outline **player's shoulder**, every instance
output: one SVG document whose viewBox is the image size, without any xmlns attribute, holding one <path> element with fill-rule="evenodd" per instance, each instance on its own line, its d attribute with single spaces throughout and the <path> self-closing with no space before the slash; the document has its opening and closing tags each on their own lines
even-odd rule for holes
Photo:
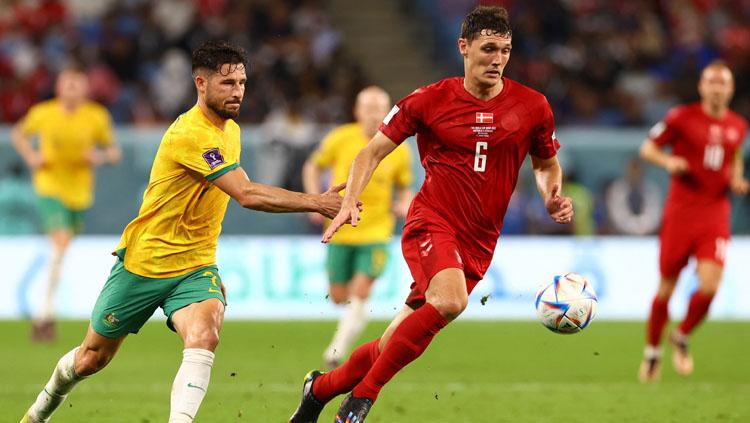
<svg viewBox="0 0 750 423">
<path fill-rule="evenodd" d="M 407 98 L 418 98 L 428 100 L 436 98 L 444 99 L 455 92 L 457 88 L 462 86 L 462 77 L 449 77 L 427 85 L 419 87 L 410 94 Z"/>
<path fill-rule="evenodd" d="M 747 120 L 740 114 L 730 109 L 729 111 L 728 109 L 728 117 L 730 122 L 734 125 L 742 127 L 746 131 L 749 125 Z"/>
<path fill-rule="evenodd" d="M 210 134 L 208 126 L 200 119 L 196 119 L 195 112 L 197 108 L 193 108 L 179 115 L 168 128 L 165 134 L 165 138 L 169 140 L 173 144 L 178 144 L 185 141 L 190 142 L 194 141 L 201 137 Z"/>
<path fill-rule="evenodd" d="M 47 113 L 52 111 L 58 106 L 59 102 L 58 100 L 53 98 L 39 102 L 33 105 L 29 108 L 28 113 Z"/>
<path fill-rule="evenodd" d="M 697 116 L 698 117 L 703 116 L 699 103 L 690 103 L 684 104 L 677 105 L 669 109 L 666 114 L 664 120 L 670 122 L 678 121 L 680 120 L 691 119 Z"/>
<path fill-rule="evenodd" d="M 362 132 L 361 128 L 359 124 L 355 122 L 348 123 L 342 124 L 333 128 L 328 134 L 329 137 L 338 139 L 341 138 L 351 137 L 351 136 L 360 134 Z"/>
<path fill-rule="evenodd" d="M 504 78 L 504 82 L 507 84 L 508 94 L 519 99 L 524 102 L 533 106 L 544 106 L 548 105 L 548 101 L 545 95 L 539 91 L 532 88 L 524 84 L 509 78 Z"/>
<path fill-rule="evenodd" d="M 83 108 L 84 112 L 93 116 L 100 117 L 109 117 L 109 112 L 107 108 L 103 105 L 97 102 L 90 100 L 88 100 L 83 103 L 81 107 Z"/>
</svg>

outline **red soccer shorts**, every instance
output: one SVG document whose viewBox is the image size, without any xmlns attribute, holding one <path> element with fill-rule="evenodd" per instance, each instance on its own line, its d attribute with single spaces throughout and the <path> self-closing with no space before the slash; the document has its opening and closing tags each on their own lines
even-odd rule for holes
<svg viewBox="0 0 750 423">
<path fill-rule="evenodd" d="M 491 261 L 491 257 L 476 256 L 468 253 L 453 235 L 445 232 L 427 230 L 419 227 L 415 228 L 412 227 L 404 230 L 402 237 L 402 252 L 413 277 L 414 281 L 411 285 L 411 291 L 406 301 L 407 305 L 414 309 L 420 307 L 425 301 L 425 293 L 429 286 L 431 279 L 440 271 L 449 268 L 456 268 L 463 269 L 466 281 L 466 287 L 469 294 L 483 277 Z"/>
<path fill-rule="evenodd" d="M 661 276 L 667 278 L 677 277 L 682 269 L 686 266 L 691 255 L 700 260 L 712 260 L 723 266 L 727 249 L 729 237 L 729 230 L 721 225 L 705 225 L 683 224 L 675 219 L 669 219 L 665 218 L 660 233 L 660 256 L 659 261 Z"/>
</svg>

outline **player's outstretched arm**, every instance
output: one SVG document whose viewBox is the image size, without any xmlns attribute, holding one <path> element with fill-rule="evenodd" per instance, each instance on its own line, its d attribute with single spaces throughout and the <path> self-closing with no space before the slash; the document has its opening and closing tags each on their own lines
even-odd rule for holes
<svg viewBox="0 0 750 423">
<path fill-rule="evenodd" d="M 322 170 L 311 158 L 308 158 L 303 166 L 302 173 L 302 180 L 304 189 L 307 194 L 319 194 L 320 190 Z M 317 213 L 309 213 L 308 218 L 312 223 L 320 225 L 324 223 L 323 217 Z"/>
<path fill-rule="evenodd" d="M 561 195 L 562 177 L 562 170 L 556 155 L 547 159 L 539 158 L 531 155 L 532 165 L 537 187 L 540 194 L 544 201 L 545 207 L 549 215 L 555 222 L 563 224 L 570 223 L 574 214 L 572 199 Z"/>
<path fill-rule="evenodd" d="M 243 168 L 239 167 L 224 174 L 212 181 L 213 184 L 233 198 L 244 208 L 274 213 L 295 212 L 318 212 L 329 218 L 333 218 L 341 207 L 342 199 L 338 192 L 344 189 L 345 184 L 338 185 L 321 194 L 308 194 L 290 191 L 281 188 L 253 182 L 248 177 Z"/>
<path fill-rule="evenodd" d="M 29 169 L 33 171 L 43 166 L 43 159 L 40 153 L 32 146 L 31 139 L 23 131 L 19 124 L 13 127 L 11 134 L 11 138 L 13 146 L 29 168 Z"/>
<path fill-rule="evenodd" d="M 650 138 L 644 141 L 639 150 L 639 154 L 642 159 L 667 170 L 671 174 L 684 174 L 688 169 L 688 161 L 682 157 L 676 156 L 665 152 Z"/>
<path fill-rule="evenodd" d="M 732 169 L 732 174 L 730 182 L 730 187 L 733 193 L 739 195 L 746 195 L 750 190 L 750 182 L 744 177 L 744 164 L 741 149 L 738 149 L 733 160 Z"/>
<path fill-rule="evenodd" d="M 396 148 L 397 144 L 381 132 L 379 130 L 362 150 L 358 153 L 353 162 L 349 175 L 346 192 L 340 210 L 332 222 L 323 235 L 322 242 L 327 243 L 338 229 L 346 223 L 350 222 L 352 226 L 357 226 L 359 218 L 360 206 L 359 197 L 369 181 L 374 171 L 382 160 Z"/>
</svg>

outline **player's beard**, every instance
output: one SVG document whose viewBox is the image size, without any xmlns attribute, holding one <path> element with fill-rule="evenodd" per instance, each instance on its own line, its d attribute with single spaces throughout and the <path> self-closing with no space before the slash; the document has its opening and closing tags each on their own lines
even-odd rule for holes
<svg viewBox="0 0 750 423">
<path fill-rule="evenodd" d="M 206 105 L 219 116 L 223 119 L 232 119 L 236 118 L 239 114 L 239 106 L 236 111 L 234 110 L 225 109 L 225 105 L 234 103 L 234 102 L 228 102 L 213 99 L 208 95 Z M 236 102 L 237 103 L 241 103 L 241 100 Z"/>
</svg>

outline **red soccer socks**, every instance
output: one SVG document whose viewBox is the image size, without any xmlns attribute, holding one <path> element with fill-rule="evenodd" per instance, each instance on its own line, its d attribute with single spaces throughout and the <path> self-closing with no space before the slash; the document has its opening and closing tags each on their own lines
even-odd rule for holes
<svg viewBox="0 0 750 423">
<path fill-rule="evenodd" d="M 668 300 L 661 299 L 657 294 L 653 300 L 650 314 L 647 326 L 647 339 L 648 345 L 655 347 L 659 346 L 664 328 L 669 318 L 668 313 Z"/>
<path fill-rule="evenodd" d="M 354 386 L 359 383 L 371 368 L 379 355 L 378 346 L 380 339 L 379 338 L 362 345 L 353 351 L 349 359 L 339 367 L 330 372 L 325 373 L 316 379 L 313 385 L 313 395 L 319 402 L 324 403 L 329 401 L 337 395 L 351 391 Z"/>
<path fill-rule="evenodd" d="M 353 397 L 364 397 L 375 401 L 382 387 L 399 371 L 422 354 L 435 336 L 448 322 L 432 304 L 426 303 L 402 321 L 369 371 L 358 385 L 357 383 L 352 392 Z"/>
<path fill-rule="evenodd" d="M 690 300 L 686 316 L 679 327 L 680 332 L 685 335 L 690 335 L 696 326 L 704 319 L 708 312 L 711 303 L 713 299 L 713 295 L 707 295 L 696 289 Z"/>
</svg>

